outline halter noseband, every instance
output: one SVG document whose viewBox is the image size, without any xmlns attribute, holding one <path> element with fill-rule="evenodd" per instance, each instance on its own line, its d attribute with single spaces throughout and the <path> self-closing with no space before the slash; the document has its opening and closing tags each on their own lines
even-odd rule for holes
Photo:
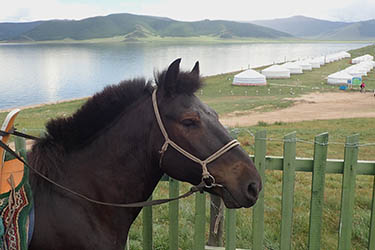
<svg viewBox="0 0 375 250">
<path fill-rule="evenodd" d="M 215 160 L 228 151 L 241 144 L 237 140 L 233 140 L 229 142 L 221 148 L 204 160 L 201 160 L 195 156 L 186 151 L 170 139 L 161 119 L 157 103 L 157 99 L 156 95 L 157 91 L 157 87 L 156 86 L 152 94 L 152 102 L 155 115 L 160 129 L 164 137 L 165 141 L 161 148 L 160 152 L 161 156 L 160 158 L 159 165 L 161 166 L 163 156 L 168 148 L 168 144 L 186 157 L 199 164 L 202 166 L 202 182 L 204 182 L 206 188 L 219 187 L 224 187 L 220 184 L 217 184 L 214 177 L 210 174 L 207 168 L 207 164 Z"/>
</svg>

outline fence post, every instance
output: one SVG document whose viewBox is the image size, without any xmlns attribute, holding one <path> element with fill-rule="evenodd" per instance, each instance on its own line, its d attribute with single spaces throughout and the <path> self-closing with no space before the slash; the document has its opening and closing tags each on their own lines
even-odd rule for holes
<svg viewBox="0 0 375 250">
<path fill-rule="evenodd" d="M 195 214 L 195 222 L 194 229 L 195 231 L 194 236 L 193 249 L 196 250 L 204 250 L 205 248 L 205 224 L 206 220 L 205 216 L 206 208 L 206 198 L 205 193 L 196 193 Z"/>
<path fill-rule="evenodd" d="M 210 227 L 208 243 L 209 246 L 223 246 L 223 231 L 224 219 L 223 221 L 224 215 L 224 204 L 221 197 L 220 197 L 216 195 L 210 194 Z"/>
<path fill-rule="evenodd" d="M 369 238 L 368 245 L 368 249 L 370 250 L 375 249 L 375 175 L 374 178 L 373 186 L 372 203 L 371 214 L 370 225 Z"/>
<path fill-rule="evenodd" d="M 16 152 L 17 152 L 26 160 L 27 160 L 26 157 L 27 156 L 26 151 L 26 140 L 24 138 L 18 137 L 16 137 L 14 138 L 15 142 L 15 146 Z"/>
<path fill-rule="evenodd" d="M 257 169 L 263 182 L 263 186 L 262 190 L 259 194 L 257 202 L 253 208 L 252 239 L 252 245 L 253 243 L 252 249 L 263 249 L 264 241 L 264 200 L 265 178 L 265 167 L 266 145 L 266 131 L 260 131 L 255 134 L 255 155 L 254 162 Z"/>
<path fill-rule="evenodd" d="M 152 250 L 153 248 L 153 239 L 152 234 L 153 230 L 152 221 L 152 206 L 147 206 L 149 207 L 143 207 L 142 211 L 143 215 L 143 250 Z M 151 197 L 147 200 L 152 200 L 152 195 Z"/>
<path fill-rule="evenodd" d="M 234 209 L 230 209 L 226 208 L 225 219 L 225 229 L 226 237 L 225 250 L 235 250 L 236 248 L 236 212 Z"/>
<path fill-rule="evenodd" d="M 281 222 L 280 245 L 281 250 L 291 250 L 291 242 L 292 230 L 294 197 L 295 175 L 296 144 L 296 132 L 293 132 L 284 137 L 283 167 L 282 188 L 282 202 L 281 213 L 282 217 Z"/>
<path fill-rule="evenodd" d="M 350 250 L 351 248 L 353 210 L 354 206 L 355 184 L 358 155 L 358 145 L 359 135 L 357 134 L 355 135 L 349 136 L 346 138 L 344 158 L 344 166 L 342 182 L 341 212 L 340 217 L 339 235 L 338 244 L 338 250 Z"/>
<path fill-rule="evenodd" d="M 178 220 L 179 206 L 179 202 L 180 201 L 177 200 L 169 202 L 169 250 L 178 250 Z M 172 198 L 178 197 L 179 193 L 179 183 L 178 181 L 171 178 L 169 180 L 169 197 Z"/>
<path fill-rule="evenodd" d="M 309 241 L 308 242 L 309 250 L 320 250 L 321 236 L 321 231 L 322 217 L 324 198 L 325 174 L 326 162 L 327 158 L 328 138 L 328 133 L 323 133 L 315 137 L 314 146 L 314 157 L 312 177 L 311 201 L 310 210 Z"/>
</svg>

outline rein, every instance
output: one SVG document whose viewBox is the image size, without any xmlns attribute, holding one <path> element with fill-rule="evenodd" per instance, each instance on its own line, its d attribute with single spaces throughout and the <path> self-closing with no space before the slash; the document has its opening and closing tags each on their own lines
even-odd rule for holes
<svg viewBox="0 0 375 250">
<path fill-rule="evenodd" d="M 3 142 L 0 139 L 0 146 L 14 157 L 20 161 L 26 166 L 39 176 L 45 180 L 67 192 L 85 200 L 95 204 L 108 206 L 115 207 L 126 208 L 130 208 L 150 206 L 157 205 L 165 203 L 179 199 L 187 197 L 198 191 L 203 192 L 204 185 L 200 184 L 191 188 L 188 192 L 175 198 L 163 199 L 149 201 L 130 203 L 126 204 L 105 202 L 92 199 L 86 196 L 68 188 L 50 179 L 31 166 L 22 159 L 19 155 Z M 1 133 L 4 134 L 3 131 L 0 130 Z M 4 132 L 7 133 L 9 132 Z"/>
<path fill-rule="evenodd" d="M 219 187 L 223 187 L 223 185 L 216 183 L 215 179 L 209 172 L 207 168 L 207 164 L 214 161 L 225 153 L 232 149 L 241 144 L 237 140 L 233 140 L 229 142 L 221 148 L 204 160 L 202 160 L 186 151 L 177 144 L 170 139 L 162 121 L 158 107 L 156 93 L 157 95 L 157 86 L 152 93 L 152 102 L 155 115 L 160 129 L 164 137 L 165 141 L 161 148 L 160 152 L 161 156 L 159 162 L 159 166 L 161 167 L 163 157 L 168 148 L 168 144 L 186 157 L 202 166 L 202 176 L 201 183 L 204 183 L 204 187 L 208 188 Z"/>
</svg>

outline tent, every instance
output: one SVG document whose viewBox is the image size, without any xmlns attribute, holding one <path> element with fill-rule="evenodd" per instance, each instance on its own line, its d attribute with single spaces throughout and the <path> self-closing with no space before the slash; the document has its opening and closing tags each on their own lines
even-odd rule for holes
<svg viewBox="0 0 375 250">
<path fill-rule="evenodd" d="M 296 63 L 291 62 L 287 62 L 287 63 L 282 64 L 282 66 L 290 70 L 290 74 L 302 74 L 303 72 L 302 67 Z"/>
<path fill-rule="evenodd" d="M 265 76 L 254 70 L 250 69 L 247 70 L 242 72 L 234 76 L 233 83 L 231 84 L 236 85 L 265 85 L 267 84 Z"/>
<path fill-rule="evenodd" d="M 267 79 L 270 78 L 290 78 L 290 70 L 282 66 L 278 65 L 273 65 L 271 66 L 266 68 L 261 71 L 261 72 Z"/>
<path fill-rule="evenodd" d="M 336 84 L 340 85 L 345 84 L 351 84 L 351 83 L 353 76 L 344 71 L 341 71 L 328 75 L 327 82 L 329 84 Z"/>
<path fill-rule="evenodd" d="M 318 58 L 314 58 L 314 59 L 309 60 L 310 65 L 311 63 L 312 68 L 320 68 L 321 64 L 319 59 Z"/>
<path fill-rule="evenodd" d="M 302 61 L 298 61 L 294 62 L 296 63 L 303 68 L 301 69 L 303 70 L 312 70 L 312 64 L 307 60 L 300 60 Z"/>
<path fill-rule="evenodd" d="M 371 61 L 375 58 L 373 56 L 366 54 L 367 55 L 360 56 L 353 59 L 352 58 L 352 63 L 355 64 L 357 64 L 361 62 L 367 61 Z"/>
</svg>

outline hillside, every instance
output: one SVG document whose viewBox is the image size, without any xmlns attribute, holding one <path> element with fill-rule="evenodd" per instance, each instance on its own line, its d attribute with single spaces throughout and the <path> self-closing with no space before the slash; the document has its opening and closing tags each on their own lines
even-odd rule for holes
<svg viewBox="0 0 375 250">
<path fill-rule="evenodd" d="M 336 40 L 374 40 L 375 38 L 375 20 L 367 20 L 369 21 L 358 22 L 354 23 L 321 35 L 320 37 L 321 39 Z"/>
<path fill-rule="evenodd" d="M 70 39 L 77 40 L 82 40 L 100 38 L 108 38 L 118 36 L 124 36 L 124 39 L 135 39 L 152 36 L 161 37 L 181 37 L 204 36 L 212 36 L 222 38 L 256 38 L 277 39 L 283 37 L 292 37 L 289 34 L 269 28 L 253 24 L 228 21 L 212 21 L 208 20 L 193 22 L 182 22 L 166 18 L 127 14 L 114 14 L 106 16 L 101 16 L 89 18 L 77 21 L 73 20 L 54 20 L 35 23 L 23 23 L 24 30 L 19 29 L 21 24 L 13 23 L 12 27 L 21 31 L 4 36 L 0 39 L 5 40 L 24 41 L 22 40 L 41 41 Z M 0 23 L 0 34 L 3 32 Z"/>
<path fill-rule="evenodd" d="M 26 32 L 38 26 L 43 22 L 41 21 L 37 22 L 19 23 L 0 23 L 0 40 L 6 40 L 10 39 L 14 37 L 17 37 Z"/>
<path fill-rule="evenodd" d="M 268 20 L 263 20 L 251 21 L 251 23 L 267 27 L 285 32 L 297 37 L 309 38 L 318 37 L 322 35 L 347 26 L 352 23 L 339 22 L 335 22 L 323 20 L 302 16 L 293 16 L 293 17 Z"/>
</svg>

